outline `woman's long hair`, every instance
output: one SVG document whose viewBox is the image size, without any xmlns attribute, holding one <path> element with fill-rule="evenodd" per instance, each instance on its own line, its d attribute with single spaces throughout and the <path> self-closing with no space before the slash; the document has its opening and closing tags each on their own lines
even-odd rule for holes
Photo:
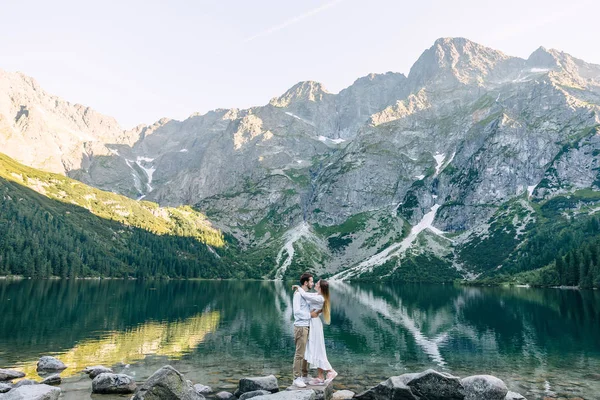
<svg viewBox="0 0 600 400">
<path fill-rule="evenodd" d="M 319 285 L 320 283 L 321 295 L 322 295 L 324 299 L 323 312 L 323 316 L 325 323 L 329 325 L 331 321 L 330 310 L 330 305 L 329 286 L 328 282 L 324 280 L 320 280 Z"/>
</svg>

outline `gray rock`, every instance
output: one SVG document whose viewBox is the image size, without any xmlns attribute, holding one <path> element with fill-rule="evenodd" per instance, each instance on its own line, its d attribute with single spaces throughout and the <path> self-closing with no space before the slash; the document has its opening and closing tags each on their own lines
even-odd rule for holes
<svg viewBox="0 0 600 400">
<path fill-rule="evenodd" d="M 211 387 L 209 386 L 204 385 L 200 384 L 196 384 L 195 383 L 194 388 L 197 394 L 205 395 L 210 393 L 213 391 Z"/>
<path fill-rule="evenodd" d="M 58 371 L 63 370 L 67 368 L 63 362 L 59 360 L 54 357 L 48 356 L 44 356 L 39 359 L 37 366 L 37 371 Z"/>
<path fill-rule="evenodd" d="M 316 400 L 316 393 L 312 390 L 302 389 L 300 390 L 289 390 L 279 392 L 272 394 L 254 397 L 253 400 Z"/>
<path fill-rule="evenodd" d="M 365 400 L 418 400 L 418 398 L 414 396 L 410 388 L 405 384 L 414 374 L 404 374 L 406 375 L 392 377 L 376 386 L 365 391 L 355 396 L 356 399 Z"/>
<path fill-rule="evenodd" d="M 93 379 L 102 373 L 113 373 L 114 371 L 110 368 L 100 365 L 96 366 L 94 366 L 86 367 L 83 372 L 89 375 L 90 378 Z"/>
<path fill-rule="evenodd" d="M 245 400 L 258 396 L 267 395 L 271 394 L 271 392 L 264 390 L 257 390 L 255 391 L 247 392 L 240 395 L 239 400 Z"/>
<path fill-rule="evenodd" d="M 39 383 L 43 384 L 52 385 L 52 386 L 59 385 L 62 383 L 62 379 L 59 374 L 54 374 L 47 377 Z"/>
<path fill-rule="evenodd" d="M 18 382 L 13 385 L 13 388 L 18 388 L 23 386 L 34 385 L 38 384 L 38 382 L 33 380 L 28 379 L 24 379 Z"/>
<path fill-rule="evenodd" d="M 333 387 L 333 383 L 330 382 L 328 385 L 313 385 L 307 384 L 306 388 L 300 389 L 293 385 L 287 388 L 286 391 L 301 390 L 311 390 L 315 392 L 315 400 L 331 400 L 334 391 Z"/>
<path fill-rule="evenodd" d="M 504 399 L 505 400 L 527 400 L 525 397 L 518 393 L 510 391 L 509 390 L 507 394 Z"/>
<path fill-rule="evenodd" d="M 161 400 L 165 399 L 182 400 L 202 400 L 205 398 L 196 392 L 192 384 L 185 379 L 183 375 L 171 366 L 168 365 L 161 368 L 151 375 L 145 383 L 138 388 L 131 400 Z"/>
<path fill-rule="evenodd" d="M 224 391 L 223 391 L 216 393 L 215 397 L 220 400 L 229 400 L 236 397 L 232 394 L 232 393 Z"/>
<path fill-rule="evenodd" d="M 432 369 L 430 369 L 408 379 L 407 385 L 417 398 L 420 397 L 430 400 L 463 400 L 465 397 L 465 391 L 461 383 L 459 378 L 446 373 L 441 373 Z"/>
<path fill-rule="evenodd" d="M 263 390 L 268 391 L 271 393 L 275 393 L 279 391 L 279 388 L 277 378 L 273 375 L 262 377 L 256 377 L 244 378 L 240 379 L 239 384 L 238 390 L 240 394 L 258 390 Z"/>
<path fill-rule="evenodd" d="M 351 399 L 355 396 L 355 392 L 348 390 L 339 390 L 334 392 L 332 396 L 332 400 L 347 400 Z"/>
<path fill-rule="evenodd" d="M 13 389 L 4 394 L 0 398 L 3 400 L 58 400 L 61 393 L 61 389 L 47 385 L 38 384 L 40 385 L 28 385 Z"/>
<path fill-rule="evenodd" d="M 464 378 L 460 381 L 465 390 L 465 400 L 503 400 L 508 393 L 508 389 L 504 382 L 498 378 L 490 375 L 477 375 Z"/>
<path fill-rule="evenodd" d="M 105 394 L 126 394 L 133 393 L 137 386 L 134 379 L 128 375 L 108 373 L 101 373 L 92 380 L 92 393 Z"/>
<path fill-rule="evenodd" d="M 13 385 L 8 383 L 0 383 L 0 393 L 5 393 L 9 391 L 13 388 Z"/>
<path fill-rule="evenodd" d="M 18 371 L 6 369 L 0 369 L 0 382 L 5 381 L 9 381 L 11 380 L 20 378 L 25 376 L 25 373 Z"/>
</svg>

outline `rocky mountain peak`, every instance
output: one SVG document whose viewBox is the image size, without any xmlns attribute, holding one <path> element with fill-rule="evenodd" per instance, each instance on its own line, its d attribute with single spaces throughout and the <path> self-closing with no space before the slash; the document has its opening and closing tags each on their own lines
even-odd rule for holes
<svg viewBox="0 0 600 400">
<path fill-rule="evenodd" d="M 270 102 L 270 104 L 276 107 L 287 107 L 299 102 L 321 102 L 325 96 L 331 95 L 324 87 L 321 83 L 313 81 L 303 81 L 298 83 L 288 90 L 281 96 L 277 98 L 273 98 Z"/>
<path fill-rule="evenodd" d="M 433 46 L 424 52 L 411 69 L 408 77 L 413 88 L 420 87 L 435 82 L 444 86 L 458 83 L 467 84 L 480 84 L 485 76 L 491 73 L 497 65 L 512 58 L 499 51 L 481 45 L 464 38 L 441 38 L 436 40 Z"/>
</svg>

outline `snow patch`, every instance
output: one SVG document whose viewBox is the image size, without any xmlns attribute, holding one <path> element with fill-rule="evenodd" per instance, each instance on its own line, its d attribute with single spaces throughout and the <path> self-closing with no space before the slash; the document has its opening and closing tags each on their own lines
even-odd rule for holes
<svg viewBox="0 0 600 400">
<path fill-rule="evenodd" d="M 184 153 L 189 151 L 187 150 L 189 149 L 184 149 L 186 148 L 182 149 L 178 152 Z"/>
<path fill-rule="evenodd" d="M 425 175 L 418 175 L 414 177 L 418 180 L 423 180 L 425 177 Z"/>
<path fill-rule="evenodd" d="M 149 167 L 145 167 L 142 163 L 143 162 L 149 163 L 153 161 L 155 159 L 151 158 L 138 156 L 136 160 L 136 164 L 145 172 L 147 178 L 147 182 L 146 184 L 148 189 L 148 193 L 153 191 L 153 187 L 151 185 L 153 177 L 153 173 L 156 171 L 156 167 L 155 167 L 151 165 Z"/>
<path fill-rule="evenodd" d="M 551 70 L 547 68 L 531 68 L 530 72 L 535 73 L 545 72 L 549 72 Z"/>
<path fill-rule="evenodd" d="M 443 232 L 432 226 L 436 213 L 440 206 L 439 204 L 435 204 L 428 213 L 425 214 L 422 219 L 417 225 L 413 226 L 408 236 L 399 243 L 393 244 L 377 254 L 360 263 L 354 267 L 338 273 L 330 278 L 332 280 L 344 280 L 361 274 L 365 272 L 370 272 L 376 266 L 383 264 L 392 258 L 401 255 L 412 246 L 420 232 L 427 229 L 438 235 L 443 236 Z"/>
<path fill-rule="evenodd" d="M 119 152 L 116 150 L 111 148 L 107 148 L 109 152 L 113 155 L 120 156 Z"/>
<path fill-rule="evenodd" d="M 290 112 L 286 112 L 284 113 L 290 116 L 306 123 L 314 127 L 315 125 L 314 123 L 303 118 Z"/>
<path fill-rule="evenodd" d="M 317 139 L 325 143 L 329 142 L 337 144 L 343 143 L 347 140 L 339 138 L 337 139 L 333 139 L 320 135 Z"/>
<path fill-rule="evenodd" d="M 528 197 L 531 197 L 532 196 L 535 189 L 537 185 L 527 186 Z"/>
<path fill-rule="evenodd" d="M 284 245 L 277 254 L 276 261 L 276 265 L 279 266 L 275 274 L 275 280 L 282 280 L 288 267 L 291 265 L 295 252 L 294 243 L 303 237 L 310 238 L 312 237 L 309 224 L 306 222 L 303 223 L 290 230 L 285 233 L 284 238 L 286 241 Z M 280 266 L 284 251 L 287 253 L 287 257 Z"/>
</svg>

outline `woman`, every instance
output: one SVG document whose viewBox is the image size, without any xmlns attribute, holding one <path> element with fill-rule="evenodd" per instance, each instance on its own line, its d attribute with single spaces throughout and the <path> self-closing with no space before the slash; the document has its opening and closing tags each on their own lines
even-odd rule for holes
<svg viewBox="0 0 600 400">
<path fill-rule="evenodd" d="M 324 340 L 323 325 L 319 317 L 311 318 L 308 341 L 305 353 L 305 360 L 318 370 L 318 377 L 308 382 L 311 385 L 321 385 L 330 383 L 338 374 L 331 366 L 327 358 Z M 309 293 L 303 290 L 301 286 L 295 285 L 292 288 L 299 291 L 300 295 L 306 300 L 311 310 L 315 310 L 322 313 L 326 324 L 330 324 L 330 311 L 329 288 L 328 282 L 324 280 L 319 280 L 315 286 L 317 293 Z M 328 371 L 326 379 L 323 378 L 324 371 Z"/>
</svg>

